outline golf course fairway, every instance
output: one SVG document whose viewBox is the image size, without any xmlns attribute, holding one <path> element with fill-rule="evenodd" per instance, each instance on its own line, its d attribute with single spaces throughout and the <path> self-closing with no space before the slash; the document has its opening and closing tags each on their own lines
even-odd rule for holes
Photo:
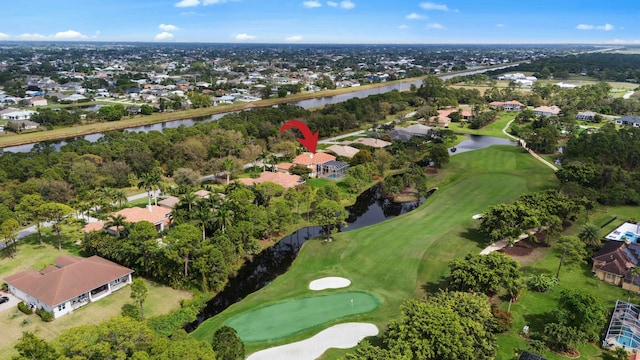
<svg viewBox="0 0 640 360">
<path fill-rule="evenodd" d="M 429 175 L 429 187 L 437 187 L 438 191 L 425 200 L 419 209 L 377 224 L 347 232 L 335 234 L 333 242 L 307 241 L 287 272 L 262 289 L 248 296 L 216 316 L 203 322 L 190 336 L 209 341 L 216 330 L 232 319 L 270 305 L 312 296 L 308 287 L 309 281 L 326 276 L 339 276 L 351 280 L 350 290 L 368 293 L 379 299 L 381 305 L 372 311 L 337 320 L 330 320 L 321 326 L 272 341 L 245 342 L 247 353 L 308 338 L 322 329 L 341 322 L 352 321 L 374 323 L 383 333 L 387 322 L 399 314 L 399 306 L 406 300 L 423 296 L 427 292 L 434 292 L 444 287 L 443 281 L 449 272 L 448 261 L 473 253 L 479 253 L 487 244 L 487 240 L 476 230 L 477 222 L 471 216 L 487 211 L 491 205 L 513 201 L 522 194 L 558 186 L 558 182 L 552 170 L 526 153 L 522 148 L 511 146 L 492 146 L 485 149 L 466 152 L 452 156 L 449 163 L 435 175 Z M 340 350 L 331 349 L 322 357 L 332 359 L 341 355 Z M 341 290 L 327 290 L 332 294 Z M 304 321 L 303 315 L 298 321 Z"/>
<path fill-rule="evenodd" d="M 378 307 L 379 301 L 372 295 L 362 292 L 345 292 L 339 293 L 296 299 L 245 312 L 227 321 L 226 325 L 235 329 L 239 337 L 245 342 L 250 342 L 274 340 L 282 338 L 310 328 L 316 327 L 324 323 L 352 315 L 369 312 Z"/>
</svg>

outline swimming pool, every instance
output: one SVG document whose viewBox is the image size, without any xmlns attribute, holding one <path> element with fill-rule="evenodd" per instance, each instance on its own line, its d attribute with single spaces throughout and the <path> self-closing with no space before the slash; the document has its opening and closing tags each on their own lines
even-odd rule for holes
<svg viewBox="0 0 640 360">
<path fill-rule="evenodd" d="M 630 241 L 634 243 L 636 243 L 638 242 L 638 238 L 640 238 L 640 235 L 636 234 L 632 232 L 627 231 L 624 235 L 623 237 Z"/>
<path fill-rule="evenodd" d="M 625 346 L 625 347 L 637 349 L 640 348 L 640 338 L 628 330 L 624 330 L 623 335 L 620 335 L 616 337 L 616 341 L 621 345 Z"/>
</svg>

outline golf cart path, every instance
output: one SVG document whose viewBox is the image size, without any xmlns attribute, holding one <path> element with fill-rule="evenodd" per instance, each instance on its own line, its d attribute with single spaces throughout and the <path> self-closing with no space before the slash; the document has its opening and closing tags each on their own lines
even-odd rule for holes
<svg viewBox="0 0 640 360">
<path fill-rule="evenodd" d="M 509 121 L 502 130 L 503 133 L 507 136 L 518 142 L 520 144 L 535 158 L 543 163 L 549 167 L 554 171 L 559 171 L 558 167 L 539 156 L 539 155 L 532 150 L 527 148 L 526 146 L 526 142 L 522 139 L 512 135 L 507 132 L 507 130 L 511 124 L 515 119 L 510 121 Z"/>
</svg>

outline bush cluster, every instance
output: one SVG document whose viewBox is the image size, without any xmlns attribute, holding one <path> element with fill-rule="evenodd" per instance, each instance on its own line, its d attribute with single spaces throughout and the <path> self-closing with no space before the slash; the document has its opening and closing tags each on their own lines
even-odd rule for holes
<svg viewBox="0 0 640 360">
<path fill-rule="evenodd" d="M 33 313 L 32 309 L 23 302 L 19 302 L 17 306 L 18 310 L 24 313 L 25 314 L 30 315 Z"/>
<path fill-rule="evenodd" d="M 49 312 L 43 309 L 44 308 L 40 308 L 36 310 L 36 314 L 45 322 L 50 322 L 54 320 L 54 317 L 52 312 Z"/>
</svg>

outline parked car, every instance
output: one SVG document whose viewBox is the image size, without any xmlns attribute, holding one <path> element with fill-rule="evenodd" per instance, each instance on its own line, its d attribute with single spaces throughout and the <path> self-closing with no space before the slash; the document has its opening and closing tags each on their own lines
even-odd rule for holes
<svg viewBox="0 0 640 360">
<path fill-rule="evenodd" d="M 1 297 L 0 298 L 0 304 L 3 304 L 9 301 L 9 298 L 7 296 L 3 296 Z"/>
</svg>

